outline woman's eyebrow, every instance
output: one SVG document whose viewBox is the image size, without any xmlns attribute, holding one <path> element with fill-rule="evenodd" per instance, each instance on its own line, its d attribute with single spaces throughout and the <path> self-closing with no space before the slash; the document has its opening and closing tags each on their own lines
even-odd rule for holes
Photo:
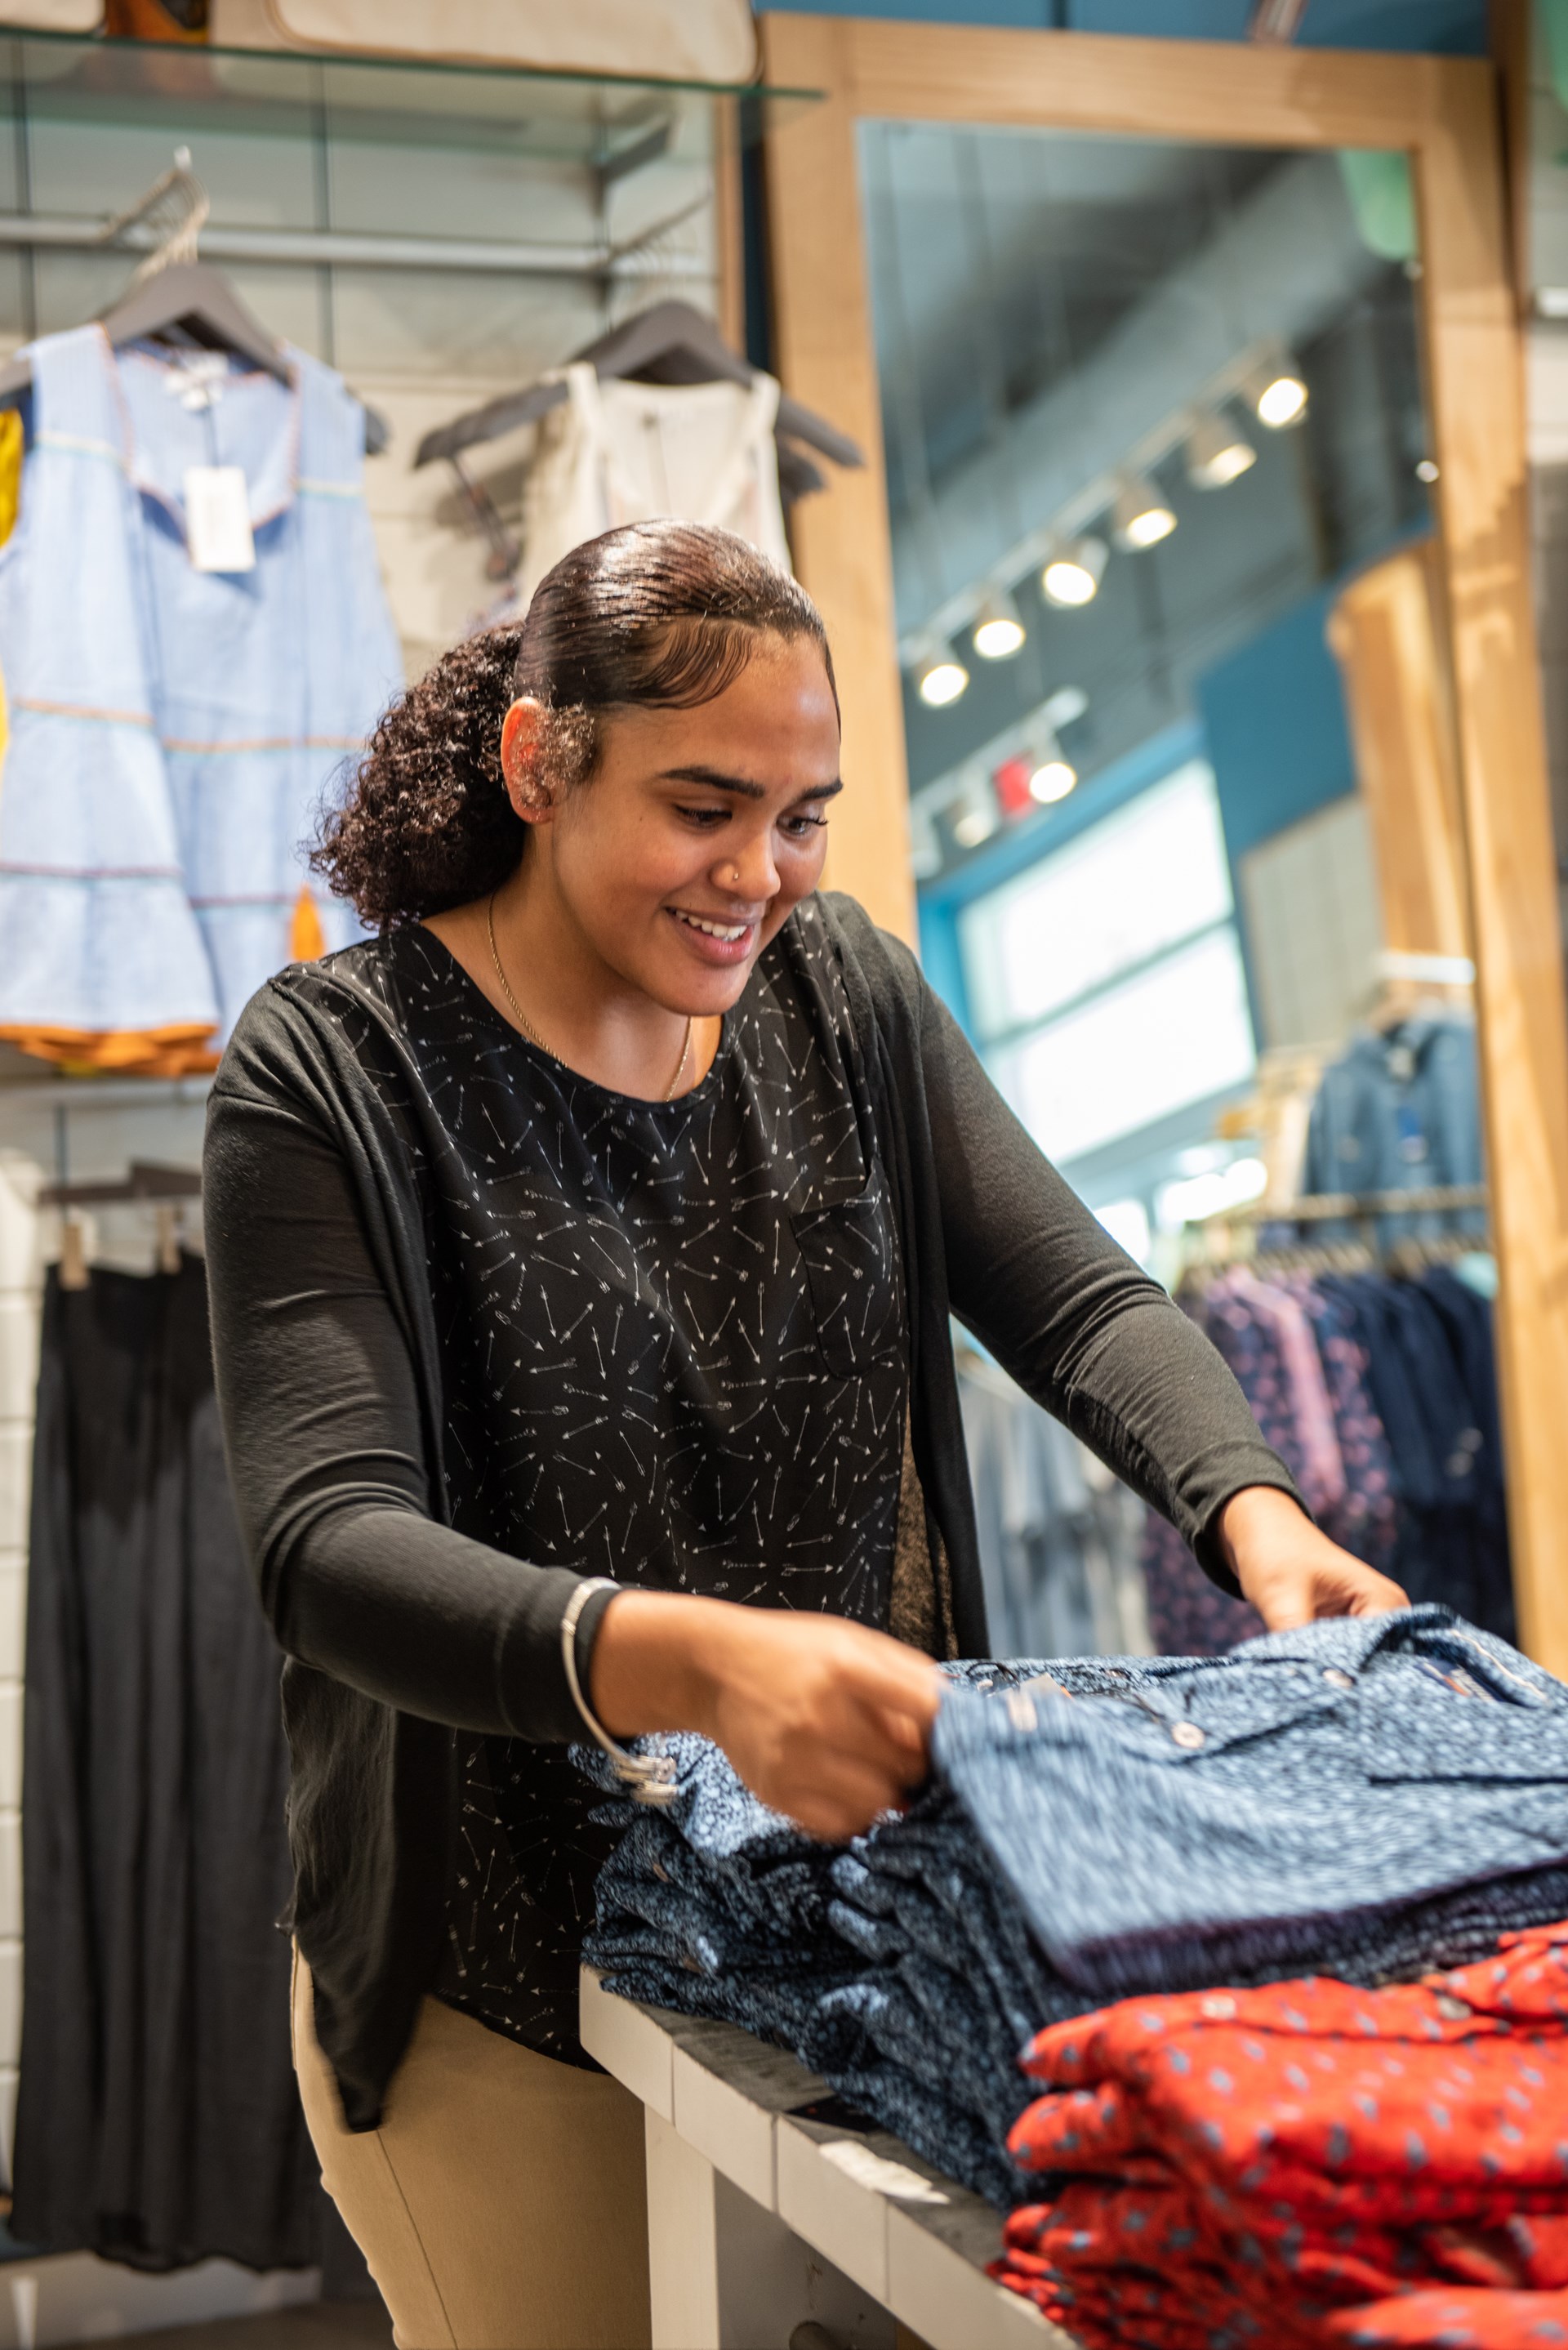
<svg viewBox="0 0 1568 2350">
<path fill-rule="evenodd" d="M 739 777 L 702 764 L 675 766 L 659 772 L 655 779 L 680 782 L 728 792 L 751 799 L 762 799 L 767 796 L 764 787 L 749 779 Z M 799 799 L 826 800 L 843 789 L 842 778 L 820 785 L 809 787 L 795 795 Z"/>
</svg>

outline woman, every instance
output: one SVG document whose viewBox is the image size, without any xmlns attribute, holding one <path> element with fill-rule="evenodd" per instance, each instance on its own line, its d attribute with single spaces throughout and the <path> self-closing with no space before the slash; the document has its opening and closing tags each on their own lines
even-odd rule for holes
<svg viewBox="0 0 1568 2350">
<path fill-rule="evenodd" d="M 1251 1597 L 1272 1627 L 1401 1604 L 1402 1594 L 1315 1533 L 1217 1355 L 1085 1211 L 1014 1122 L 909 955 L 848 901 L 815 896 L 839 778 L 836 691 L 819 616 L 797 586 L 726 533 L 666 523 L 613 532 L 569 556 L 540 586 L 524 623 L 461 645 L 387 714 L 317 861 L 379 937 L 273 981 L 247 1007 L 215 1084 L 209 1123 L 206 1215 L 220 1399 L 243 1527 L 286 1665 L 296 1888 L 296 2062 L 323 2172 L 391 2308 L 400 2345 L 628 2345 L 648 2338 L 641 2139 L 636 2105 L 585 2059 L 575 2034 L 576 1955 L 605 1841 L 566 1743 L 687 1727 L 716 1738 L 755 1792 L 823 1837 L 849 1836 L 920 1780 L 941 1655 L 984 1653 L 984 1622 L 949 1334 L 949 1309 L 1186 1533 L 1215 1578 Z"/>
</svg>

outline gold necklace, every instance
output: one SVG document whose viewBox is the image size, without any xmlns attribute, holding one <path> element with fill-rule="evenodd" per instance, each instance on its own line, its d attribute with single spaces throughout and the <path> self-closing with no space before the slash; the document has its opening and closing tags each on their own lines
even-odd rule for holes
<svg viewBox="0 0 1568 2350">
<path fill-rule="evenodd" d="M 513 1014 L 525 1036 L 553 1059 L 560 1059 L 528 1019 L 519 1004 L 508 981 L 500 957 L 493 922 L 494 891 L 487 902 L 487 932 L 491 956 L 498 981 Z M 681 1054 L 671 1082 L 663 1097 L 666 1103 L 673 1099 L 686 1069 L 691 1047 L 694 1022 L 693 1015 L 688 1015 Z"/>
</svg>

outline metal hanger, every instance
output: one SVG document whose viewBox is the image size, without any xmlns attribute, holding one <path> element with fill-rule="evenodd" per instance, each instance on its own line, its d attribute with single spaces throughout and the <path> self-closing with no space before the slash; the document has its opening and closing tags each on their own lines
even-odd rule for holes
<svg viewBox="0 0 1568 2350">
<path fill-rule="evenodd" d="M 676 385 L 727 380 L 749 385 L 758 371 L 729 347 L 710 317 L 684 300 L 667 299 L 656 304 L 576 352 L 573 363 L 591 363 L 601 379 L 629 379 Z M 489 402 L 424 435 L 415 455 L 416 469 L 439 459 L 456 460 L 465 451 L 539 420 L 567 397 L 566 385 L 557 380 L 538 382 Z M 842 467 L 862 467 L 865 455 L 856 443 L 787 394 L 781 395 L 775 430 L 781 443 L 800 443 Z M 799 449 L 783 449 L 783 460 L 802 490 L 821 485 L 822 477 Z"/>
<path fill-rule="evenodd" d="M 156 241 L 123 294 L 99 319 L 111 344 L 118 348 L 139 339 L 157 338 L 207 348 L 231 351 L 286 383 L 290 371 L 281 344 L 253 313 L 223 274 L 197 258 L 199 235 L 211 208 L 206 191 L 192 171 L 189 149 L 177 149 L 173 165 L 127 210 L 105 224 L 98 242 L 112 245 L 138 224 L 151 229 Z M 0 406 L 13 405 L 31 388 L 31 367 L 24 357 L 0 369 Z M 389 436 L 385 420 L 365 407 L 367 453 L 385 449 Z"/>
</svg>

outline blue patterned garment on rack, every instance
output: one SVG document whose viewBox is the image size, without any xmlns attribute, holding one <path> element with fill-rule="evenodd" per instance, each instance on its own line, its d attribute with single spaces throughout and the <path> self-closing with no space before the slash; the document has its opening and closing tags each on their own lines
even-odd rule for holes
<svg viewBox="0 0 1568 2350">
<path fill-rule="evenodd" d="M 0 554 L 0 652 L 12 723 L 0 808 L 0 1032 L 98 1037 L 130 1035 L 218 1049 L 247 997 L 297 951 L 302 895 L 326 947 L 347 945 L 359 933 L 351 911 L 313 883 L 303 857 L 326 791 L 403 681 L 363 491 L 364 412 L 331 369 L 286 349 L 290 380 L 147 344 L 115 352 L 101 328 L 92 325 L 30 345 L 33 430 L 16 529 Z M 242 471 L 254 566 L 223 573 L 194 568 L 186 506 L 191 468 Z"/>
</svg>

